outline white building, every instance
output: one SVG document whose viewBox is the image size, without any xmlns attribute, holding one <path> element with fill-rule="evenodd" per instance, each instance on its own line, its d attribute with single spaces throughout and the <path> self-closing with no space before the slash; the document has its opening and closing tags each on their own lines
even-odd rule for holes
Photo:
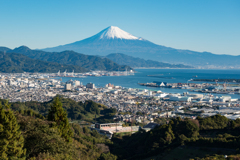
<svg viewBox="0 0 240 160">
<path fill-rule="evenodd" d="M 67 83 L 65 86 L 65 90 L 71 90 L 71 86 L 72 88 L 71 83 Z"/>
<path fill-rule="evenodd" d="M 165 93 L 159 93 L 161 94 L 156 94 L 155 97 L 162 98 L 166 97 L 167 96 L 169 95 Z"/>
<path fill-rule="evenodd" d="M 171 101 L 180 101 L 187 102 L 191 102 L 192 97 L 188 97 L 176 96 L 172 96 L 168 99 Z"/>
<path fill-rule="evenodd" d="M 80 86 L 80 81 L 76 81 L 78 80 L 74 81 L 75 87 Z"/>
<path fill-rule="evenodd" d="M 152 91 L 149 91 L 148 94 L 149 97 L 152 97 Z"/>
<path fill-rule="evenodd" d="M 226 101 L 231 102 L 231 96 L 223 96 L 221 97 L 220 97 L 219 101 L 222 102 L 228 102 Z"/>
</svg>

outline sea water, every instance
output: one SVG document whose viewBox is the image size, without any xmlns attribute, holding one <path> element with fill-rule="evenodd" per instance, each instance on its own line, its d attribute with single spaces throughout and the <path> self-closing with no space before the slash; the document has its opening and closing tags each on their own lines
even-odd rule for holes
<svg viewBox="0 0 240 160">
<path fill-rule="evenodd" d="M 189 92 L 188 90 L 184 89 L 159 88 L 157 88 L 142 86 L 138 85 L 138 83 L 144 83 L 156 81 L 160 82 L 177 83 L 188 83 L 186 82 L 193 83 L 193 82 L 188 80 L 193 79 L 240 79 L 240 70 L 225 70 L 221 69 L 221 70 L 199 69 L 135 69 L 136 73 L 134 75 L 128 76 L 112 76 L 92 77 L 80 78 L 66 77 L 62 77 L 62 81 L 65 82 L 71 79 L 74 80 L 79 80 L 84 85 L 85 85 L 90 82 L 94 83 L 96 87 L 103 87 L 107 84 L 110 83 L 115 85 L 116 86 L 120 86 L 130 88 L 136 88 L 154 90 L 161 90 L 162 92 L 169 93 L 184 93 L 182 92 L 197 93 L 195 92 Z M 240 98 L 240 95 L 236 94 L 231 94 L 229 95 L 233 98 Z M 194 82 L 195 83 L 207 83 L 205 82 Z M 213 95 L 222 96 L 219 94 L 215 94 Z"/>
</svg>

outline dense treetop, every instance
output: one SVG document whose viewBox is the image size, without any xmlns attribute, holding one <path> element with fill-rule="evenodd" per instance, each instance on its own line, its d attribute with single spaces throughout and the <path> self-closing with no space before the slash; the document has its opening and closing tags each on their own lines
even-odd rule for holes
<svg viewBox="0 0 240 160">
<path fill-rule="evenodd" d="M 59 132 L 60 136 L 64 138 L 67 142 L 71 142 L 71 138 L 73 133 L 71 129 L 70 128 L 68 120 L 66 111 L 63 109 L 62 104 L 60 101 L 58 95 L 54 100 L 52 105 L 50 111 L 49 109 L 48 120 L 51 121 L 55 122 Z"/>
<path fill-rule="evenodd" d="M 62 104 L 63 109 L 66 110 L 68 118 L 72 120 L 84 120 L 90 122 L 91 122 L 95 121 L 95 117 L 96 115 L 96 120 L 101 123 L 108 122 L 114 122 L 112 118 L 116 113 L 116 109 L 112 108 L 108 108 L 105 106 L 101 104 L 88 100 L 83 103 L 81 101 L 77 102 L 68 98 L 64 98 L 61 96 L 59 96 L 59 99 Z M 43 116 L 47 117 L 54 101 L 52 100 L 48 102 L 42 102 L 44 103 L 31 101 L 29 102 L 22 102 L 24 103 L 19 102 L 11 103 L 11 107 L 12 109 L 20 112 L 23 114 L 30 115 L 34 115 L 40 118 Z M 5 100 L 0 99 L 0 103 L 4 104 Z"/>
<path fill-rule="evenodd" d="M 9 103 L 8 105 L 7 101 L 3 107 L 0 103 L 0 159 L 7 160 L 16 160 L 14 159 L 24 160 L 25 158 L 26 151 L 27 150 L 23 149 L 24 143 L 24 139 L 21 133 L 19 124 L 18 123 L 13 111 L 10 108 Z"/>
</svg>

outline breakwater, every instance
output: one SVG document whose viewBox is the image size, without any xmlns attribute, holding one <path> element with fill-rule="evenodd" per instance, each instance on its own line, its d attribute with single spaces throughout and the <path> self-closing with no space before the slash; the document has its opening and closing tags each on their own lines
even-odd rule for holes
<svg viewBox="0 0 240 160">
<path fill-rule="evenodd" d="M 198 81 L 211 82 L 227 82 L 240 83 L 240 79 L 192 79 L 192 81 Z"/>
</svg>

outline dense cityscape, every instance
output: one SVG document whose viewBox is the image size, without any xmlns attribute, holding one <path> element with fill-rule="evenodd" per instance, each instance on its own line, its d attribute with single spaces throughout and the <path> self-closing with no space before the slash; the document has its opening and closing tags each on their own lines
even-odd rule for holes
<svg viewBox="0 0 240 160">
<path fill-rule="evenodd" d="M 123 121 L 129 121 L 134 120 L 138 122 L 143 122 L 147 123 L 154 122 L 154 118 L 173 117 L 179 116 L 183 118 L 190 118 L 195 119 L 197 116 L 206 117 L 220 114 L 230 119 L 234 120 L 240 117 L 240 100 L 227 95 L 214 96 L 210 94 L 205 95 L 200 93 L 192 94 L 185 92 L 183 94 L 177 93 L 164 93 L 160 90 L 155 91 L 146 89 L 125 88 L 121 86 L 116 86 L 113 84 L 108 83 L 105 87 L 95 87 L 95 84 L 91 83 L 84 85 L 78 80 L 69 80 L 66 82 L 62 82 L 60 78 L 48 78 L 58 74 L 39 74 L 24 73 L 22 74 L 2 74 L 0 81 L 1 91 L 0 98 L 9 100 L 9 102 L 26 102 L 30 101 L 47 102 L 53 99 L 57 95 L 61 95 L 67 98 L 69 98 L 77 102 L 84 102 L 87 100 L 91 100 L 97 103 L 103 104 L 109 108 L 115 108 L 119 114 L 127 112 L 132 114 L 124 115 L 118 114 L 113 118 Z M 191 89 L 194 88 L 202 88 L 202 90 L 206 90 L 206 88 L 214 90 L 217 86 L 208 83 L 202 84 L 191 83 L 185 84 L 172 84 L 173 88 L 182 87 Z M 239 93 L 239 89 L 235 87 L 229 87 L 225 90 L 235 91 Z M 86 75 L 95 76 L 102 76 L 99 74 L 86 73 L 81 75 L 82 76 Z M 75 77 L 80 75 L 72 73 L 72 76 Z M 140 112 L 144 115 L 141 116 L 136 114 Z M 115 75 L 109 72 L 107 74 Z M 162 82 L 159 86 L 163 85 Z"/>
</svg>

